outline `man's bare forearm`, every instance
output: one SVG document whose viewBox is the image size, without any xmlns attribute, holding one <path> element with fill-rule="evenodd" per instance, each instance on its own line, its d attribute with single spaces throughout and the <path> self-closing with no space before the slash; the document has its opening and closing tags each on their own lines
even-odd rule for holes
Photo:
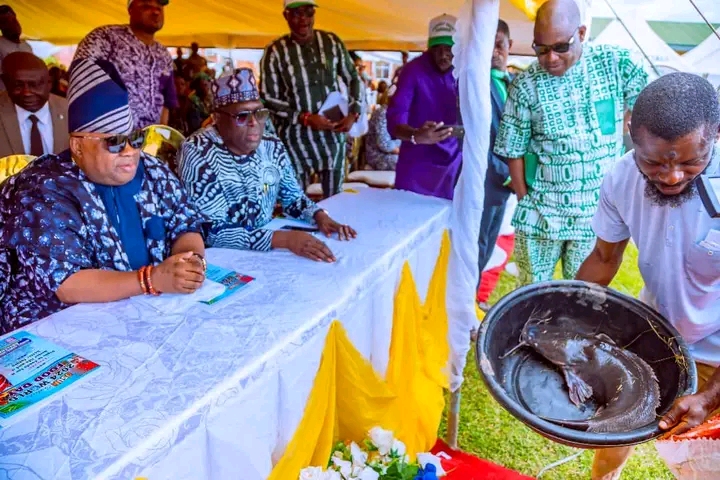
<svg viewBox="0 0 720 480">
<path fill-rule="evenodd" d="M 511 158 L 507 160 L 510 173 L 511 181 L 511 185 L 517 196 L 518 200 L 522 199 L 528 193 L 527 184 L 525 178 L 525 163 L 523 158 Z"/>
<path fill-rule="evenodd" d="M 606 286 L 610 284 L 619 270 L 622 262 L 624 251 L 630 239 L 615 243 L 606 242 L 600 239 L 598 239 L 593 250 L 581 266 L 576 275 L 576 280 L 580 280 Z"/>
</svg>

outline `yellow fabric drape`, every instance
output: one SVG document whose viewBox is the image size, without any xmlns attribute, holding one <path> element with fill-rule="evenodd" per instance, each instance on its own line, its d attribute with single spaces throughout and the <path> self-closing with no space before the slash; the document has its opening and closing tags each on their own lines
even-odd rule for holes
<svg viewBox="0 0 720 480">
<path fill-rule="evenodd" d="M 9 177 L 18 173 L 37 157 L 30 155 L 11 155 L 6 157 L 0 158 L 0 182 L 2 182 Z"/>
<path fill-rule="evenodd" d="M 368 50 L 425 50 L 427 43 L 428 22 L 432 18 L 443 13 L 456 14 L 466 0 L 426 0 L 419 2 L 412 0 L 344 0 L 340 1 L 320 1 L 315 28 L 332 31 L 340 37 L 349 49 Z M 216 0 L 172 0 L 164 10 L 165 22 L 157 37 L 165 46 L 190 46 L 190 42 L 198 42 L 201 47 L 236 48 L 262 48 L 288 31 L 287 23 L 283 17 L 281 0 L 262 2 L 246 0 L 220 2 Z M 27 38 L 46 41 L 59 45 L 75 45 L 92 30 L 103 25 L 122 24 L 128 22 L 127 2 L 122 0 L 5 0 L 15 11 Z M 532 26 L 526 17 L 531 0 L 500 0 L 500 17 L 509 23 L 515 44 L 513 49 L 515 54 L 531 54 L 530 48 Z"/>
<path fill-rule="evenodd" d="M 447 367 L 449 355 L 448 332 L 448 319 L 445 307 L 445 294 L 450 246 L 449 234 L 445 232 L 425 303 L 421 303 L 408 263 L 404 265 L 395 299 L 389 362 L 385 381 L 379 377 L 370 364 L 352 344 L 339 321 L 335 321 L 331 326 L 325 344 L 320 365 L 301 421 L 283 456 L 273 470 L 268 480 L 295 480 L 301 469 L 310 466 L 326 466 L 334 443 L 339 440 L 361 442 L 372 427 L 377 426 L 394 431 L 396 437 L 403 441 L 411 458 L 417 453 L 427 451 L 434 445 L 444 405 L 443 389 L 448 385 Z"/>
<path fill-rule="evenodd" d="M 537 11 L 540 7 L 547 0 L 510 0 L 513 6 L 526 14 L 529 20 L 533 21 L 535 20 Z"/>
</svg>

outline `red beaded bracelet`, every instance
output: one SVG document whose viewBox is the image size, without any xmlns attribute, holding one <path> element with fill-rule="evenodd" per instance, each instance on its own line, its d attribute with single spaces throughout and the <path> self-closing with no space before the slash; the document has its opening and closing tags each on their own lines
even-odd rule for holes
<svg viewBox="0 0 720 480">
<path fill-rule="evenodd" d="M 151 265 L 152 266 L 148 266 L 145 272 L 146 277 L 145 280 L 147 284 L 148 288 L 150 294 L 157 296 L 161 293 L 154 289 L 151 279 L 151 274 L 154 267 Z"/>
<path fill-rule="evenodd" d="M 137 273 L 139 282 L 140 283 L 143 294 L 148 294 L 148 290 L 147 285 L 145 281 L 145 271 L 147 267 L 144 266 L 139 269 Z"/>
</svg>

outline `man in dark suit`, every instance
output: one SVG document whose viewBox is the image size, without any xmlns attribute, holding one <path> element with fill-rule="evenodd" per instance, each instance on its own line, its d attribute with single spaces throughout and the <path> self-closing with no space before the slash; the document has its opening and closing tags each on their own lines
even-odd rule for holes
<svg viewBox="0 0 720 480">
<path fill-rule="evenodd" d="M 16 154 L 27 154 L 35 156 L 58 153 L 69 148 L 67 119 L 68 105 L 66 99 L 50 94 L 51 83 L 48 68 L 41 59 L 28 52 L 15 52 L 5 57 L 2 63 L 2 78 L 7 88 L 6 92 L 0 92 L 0 158 Z"/>
<path fill-rule="evenodd" d="M 490 139 L 490 147 L 488 155 L 488 167 L 485 184 L 485 197 L 479 237 L 479 258 L 478 263 L 480 275 L 486 266 L 491 256 L 502 225 L 507 200 L 512 191 L 510 187 L 510 174 L 508 166 L 503 159 L 493 153 L 493 148 L 500 124 L 509 86 L 511 79 L 507 71 L 508 58 L 512 43 L 508 25 L 503 20 L 499 20 L 496 34 L 491 67 L 491 85 L 492 119 Z"/>
</svg>

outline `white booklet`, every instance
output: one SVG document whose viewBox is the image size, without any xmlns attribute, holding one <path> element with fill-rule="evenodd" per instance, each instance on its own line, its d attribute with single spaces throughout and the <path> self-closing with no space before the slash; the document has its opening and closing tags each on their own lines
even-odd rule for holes
<svg viewBox="0 0 720 480">
<path fill-rule="evenodd" d="M 226 290 L 226 286 L 222 284 L 206 278 L 201 287 L 192 294 L 170 294 L 166 293 L 158 296 L 146 295 L 132 297 L 132 301 L 152 308 L 165 314 L 170 314 L 183 313 L 198 303 L 209 301 L 223 294 Z"/>
</svg>

